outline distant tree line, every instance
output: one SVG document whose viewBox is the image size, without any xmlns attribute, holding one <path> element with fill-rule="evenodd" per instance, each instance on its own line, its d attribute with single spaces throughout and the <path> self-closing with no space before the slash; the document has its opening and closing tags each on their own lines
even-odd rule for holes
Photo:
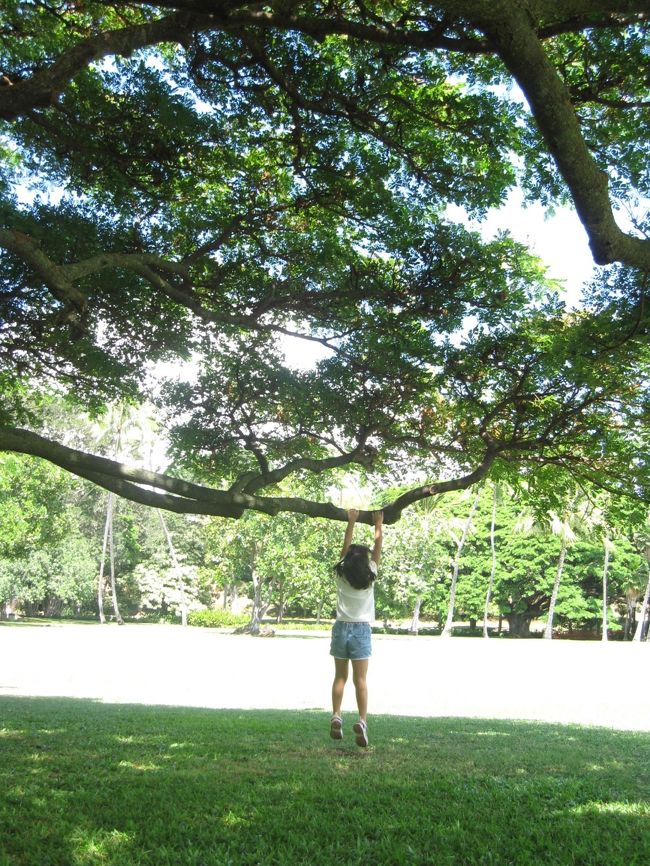
<svg viewBox="0 0 650 866">
<path fill-rule="evenodd" d="M 332 570 L 340 549 L 340 528 L 337 523 L 289 514 L 274 519 L 250 512 L 238 520 L 205 516 L 168 514 L 116 497 L 112 513 L 112 569 L 106 539 L 108 493 L 44 461 L 13 454 L 0 455 L 0 615 L 97 616 L 100 597 L 107 616 L 178 620 L 189 611 L 202 609 L 245 610 L 257 620 L 313 619 L 326 622 L 333 616 L 335 599 Z M 385 554 L 377 587 L 377 618 L 387 627 L 401 627 L 414 632 L 426 627 L 449 633 L 455 622 L 490 635 L 500 631 L 524 638 L 552 616 L 553 633 L 626 638 L 645 636 L 650 542 L 643 506 L 614 500 L 601 492 L 560 487 L 556 477 L 546 487 L 532 489 L 522 480 L 488 481 L 474 488 L 424 500 L 405 512 L 400 522 L 386 528 Z M 345 489 L 351 478 L 341 475 L 338 490 L 327 491 L 343 505 L 380 506 L 370 488 Z M 112 570 L 118 610 L 114 609 L 109 589 Z M 91 424 L 75 426 L 79 435 L 92 436 Z M 110 449 L 110 435 L 94 431 Z M 305 491 L 294 486 L 289 492 L 299 496 Z"/>
</svg>

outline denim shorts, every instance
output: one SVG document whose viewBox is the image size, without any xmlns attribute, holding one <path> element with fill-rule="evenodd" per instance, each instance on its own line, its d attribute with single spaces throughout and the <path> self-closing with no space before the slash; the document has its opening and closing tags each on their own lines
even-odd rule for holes
<svg viewBox="0 0 650 866">
<path fill-rule="evenodd" d="M 371 628 L 369 622 L 349 622 L 338 620 L 333 624 L 331 639 L 330 654 L 336 658 L 341 659 L 360 660 L 369 658 L 372 654 L 371 641 Z"/>
</svg>

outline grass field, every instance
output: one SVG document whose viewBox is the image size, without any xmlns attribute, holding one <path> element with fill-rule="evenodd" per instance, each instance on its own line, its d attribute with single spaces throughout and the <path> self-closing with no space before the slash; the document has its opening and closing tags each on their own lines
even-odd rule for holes
<svg viewBox="0 0 650 866">
<path fill-rule="evenodd" d="M 341 743 L 328 739 L 328 714 L 311 711 L 243 711 L 104 704 L 87 700 L 1 697 L 0 704 L 0 865 L 5 866 L 75 866 L 83 864 L 206 866 L 292 864 L 437 864 L 570 864 L 628 866 L 650 862 L 650 734 L 523 722 L 385 717 L 372 718 L 370 749 L 357 749 L 350 731 Z"/>
</svg>

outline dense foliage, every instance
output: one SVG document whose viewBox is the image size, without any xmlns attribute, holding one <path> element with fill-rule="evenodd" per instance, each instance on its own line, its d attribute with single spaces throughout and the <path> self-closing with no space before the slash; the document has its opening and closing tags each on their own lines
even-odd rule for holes
<svg viewBox="0 0 650 866">
<path fill-rule="evenodd" d="M 0 345 L 0 449 L 37 455 L 131 500 L 174 511 L 237 517 L 251 510 L 272 515 L 282 511 L 340 520 L 345 512 L 327 498 L 337 470 L 352 469 L 372 476 L 388 524 L 397 520 L 406 506 L 441 492 L 468 487 L 489 475 L 555 493 L 559 483 L 551 468 L 618 493 L 648 500 L 648 318 L 644 301 L 650 258 L 642 213 L 627 234 L 615 223 L 615 209 L 647 199 L 648 91 L 642 70 L 647 54 L 647 8 L 642 2 L 513 2 L 387 0 L 377 3 L 274 0 L 264 5 L 233 0 L 81 0 L 7 0 L 0 13 L 1 222 Z M 477 218 L 500 204 L 517 185 L 529 200 L 575 204 L 601 270 L 578 312 L 567 309 L 539 261 L 507 235 L 486 239 L 450 218 L 449 204 Z M 110 449 L 80 450 L 73 430 L 52 430 L 34 395 L 44 388 L 71 393 L 84 408 L 98 413 L 112 399 L 156 400 L 168 431 L 175 464 L 165 476 L 149 466 L 125 466 Z M 316 367 L 297 370 L 286 361 L 283 341 L 289 333 L 324 350 Z M 288 496 L 281 483 L 310 474 L 324 482 Z M 184 375 L 164 375 L 188 361 Z"/>
</svg>

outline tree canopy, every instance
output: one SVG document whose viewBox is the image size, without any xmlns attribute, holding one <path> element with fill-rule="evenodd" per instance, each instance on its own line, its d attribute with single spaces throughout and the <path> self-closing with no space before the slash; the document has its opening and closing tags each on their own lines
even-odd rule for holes
<svg viewBox="0 0 650 866">
<path fill-rule="evenodd" d="M 647 219 L 638 211 L 648 196 L 648 9 L 646 1 L 468 0 L 428 3 L 411 0 L 276 0 L 265 4 L 222 0 L 164 0 L 156 3 L 7 0 L 0 15 L 1 220 L 0 349 L 0 448 L 39 456 L 125 497 L 169 510 L 239 517 L 248 509 L 343 519 L 343 509 L 328 502 L 324 481 L 312 497 L 284 496 L 283 481 L 349 469 L 370 474 L 400 488 L 384 506 L 388 523 L 419 498 L 472 485 L 483 477 L 525 473 L 533 487 L 564 471 L 617 492 L 648 498 L 648 316 L 645 299 L 650 259 Z M 450 216 L 455 211 L 480 219 L 517 186 L 528 201 L 575 206 L 600 269 L 578 310 L 568 309 L 540 261 L 505 233 L 487 240 Z M 170 438 L 174 475 L 141 469 L 77 449 L 69 436 L 55 436 L 37 410 L 42 389 L 67 393 L 91 412 L 114 400 L 156 400 Z M 286 336 L 322 347 L 322 359 L 312 368 L 300 368 L 286 359 Z M 187 375 L 162 381 L 164 371 L 185 362 Z"/>
</svg>

